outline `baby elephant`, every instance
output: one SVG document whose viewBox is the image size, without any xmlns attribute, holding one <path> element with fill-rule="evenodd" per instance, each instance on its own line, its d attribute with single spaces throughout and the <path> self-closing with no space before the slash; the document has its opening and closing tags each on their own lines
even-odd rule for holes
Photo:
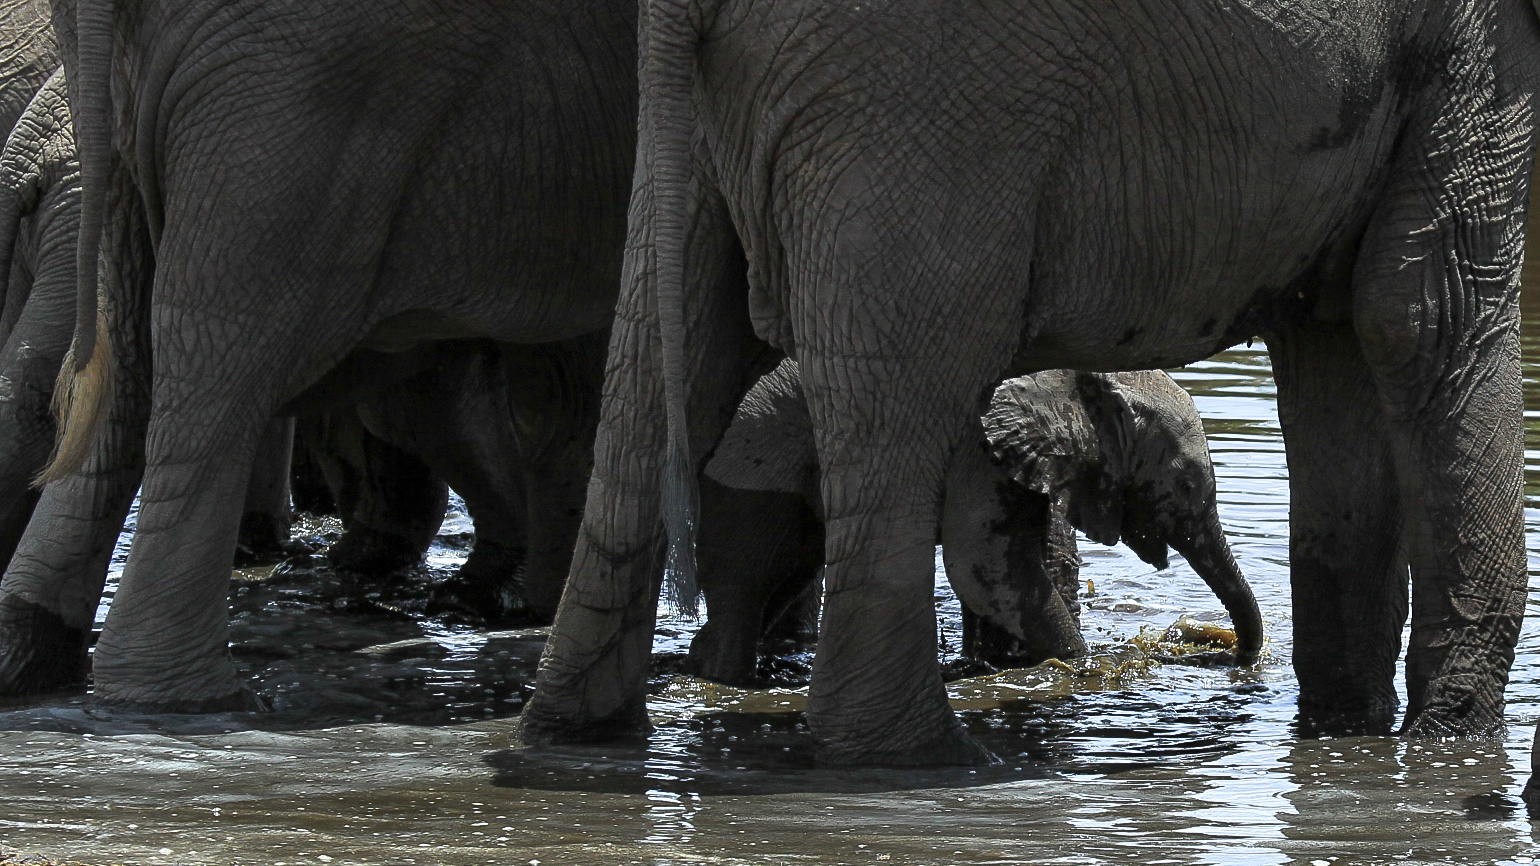
<svg viewBox="0 0 1540 866">
<path fill-rule="evenodd" d="M 1078 621 L 1078 565 L 1074 529 L 1105 545 L 1123 541 L 1145 562 L 1165 568 L 1168 545 L 1184 555 L 1228 610 L 1237 629 L 1237 663 L 1252 663 L 1261 647 L 1262 629 L 1256 602 L 1230 551 L 1217 515 L 1214 476 L 1200 419 L 1188 394 L 1162 371 L 1104 374 L 1054 370 L 1007 381 L 996 390 L 983 423 L 976 460 L 962 460 L 948 479 L 941 525 L 946 573 L 965 608 L 965 650 L 973 657 L 1001 666 L 1022 666 L 1085 653 Z M 700 676 L 731 684 L 748 684 L 754 676 L 758 640 L 816 578 L 824 557 L 817 457 L 795 362 L 787 361 L 759 381 L 745 398 L 704 473 L 697 562 L 710 617 L 691 645 L 691 663 Z"/>
</svg>

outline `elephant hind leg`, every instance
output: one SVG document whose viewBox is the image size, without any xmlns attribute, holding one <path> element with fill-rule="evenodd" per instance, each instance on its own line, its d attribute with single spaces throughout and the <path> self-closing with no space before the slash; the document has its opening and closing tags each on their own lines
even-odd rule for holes
<svg viewBox="0 0 1540 866">
<path fill-rule="evenodd" d="M 1522 73 L 1522 64 L 1472 62 L 1472 73 L 1493 80 L 1434 84 L 1408 126 L 1421 132 L 1403 138 L 1385 193 L 1360 246 L 1353 276 L 1353 322 L 1385 411 L 1405 520 L 1405 545 L 1412 576 L 1412 628 L 1407 660 L 1407 734 L 1437 737 L 1495 737 L 1503 732 L 1504 690 L 1519 631 L 1527 583 L 1523 529 L 1523 418 L 1519 332 L 1519 272 L 1524 234 L 1523 208 L 1534 146 L 1531 99 L 1503 77 Z"/>
<path fill-rule="evenodd" d="M 1290 553 L 1294 640 L 1293 663 L 1301 685 L 1299 727 L 1304 735 L 1384 734 L 1392 728 L 1398 703 L 1394 680 L 1407 608 L 1407 565 L 1399 555 L 1400 511 L 1390 446 L 1384 432 L 1385 419 L 1369 370 L 1350 325 L 1314 322 L 1278 331 L 1267 338 L 1278 388 L 1279 411 L 1287 450 L 1291 504 Z"/>
</svg>

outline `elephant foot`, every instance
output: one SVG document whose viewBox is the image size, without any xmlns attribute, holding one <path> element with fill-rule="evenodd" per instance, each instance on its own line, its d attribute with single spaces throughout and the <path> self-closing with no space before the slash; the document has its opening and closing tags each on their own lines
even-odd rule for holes
<svg viewBox="0 0 1540 866">
<path fill-rule="evenodd" d="M 407 570 L 421 563 L 426 550 L 402 535 L 365 528 L 355 528 L 349 530 L 326 550 L 326 556 L 336 570 L 369 575 L 386 575 Z"/>
<path fill-rule="evenodd" d="M 1533 774 L 1522 792 L 1521 797 L 1526 806 L 1529 815 L 1532 820 L 1540 819 L 1540 783 Z"/>
<path fill-rule="evenodd" d="M 1326 737 L 1359 736 L 1384 736 L 1392 732 L 1397 712 L 1397 706 L 1376 704 L 1366 707 L 1356 707 L 1326 706 L 1301 700 L 1295 722 L 1297 736 L 1307 739 Z"/>
<path fill-rule="evenodd" d="M 58 614 L 42 606 L 12 595 L 0 595 L 0 696 L 32 695 L 78 688 L 85 685 L 88 671 L 87 630 L 69 627 Z"/>
<path fill-rule="evenodd" d="M 931 741 L 896 749 L 880 746 L 853 746 L 820 744 L 816 759 L 821 763 L 833 765 L 889 766 L 908 767 L 934 765 L 967 766 L 985 766 L 1000 763 L 999 759 L 970 736 L 960 723 L 954 722 L 945 733 Z"/>
<path fill-rule="evenodd" d="M 286 554 L 285 546 L 289 536 L 290 521 L 267 512 L 247 512 L 242 516 L 235 557 L 236 568 L 281 560 Z"/>
<path fill-rule="evenodd" d="M 470 616 L 490 624 L 515 627 L 528 627 L 550 624 L 554 612 L 538 611 L 529 605 L 522 591 L 523 566 L 528 556 L 524 549 L 481 542 L 476 545 L 465 563 L 453 577 L 437 585 L 430 594 L 428 612 L 434 614 L 458 614 Z"/>
<path fill-rule="evenodd" d="M 241 686 L 231 693 L 223 696 L 209 699 L 199 699 L 152 701 L 125 700 L 93 695 L 91 702 L 97 706 L 132 713 L 155 714 L 206 714 L 240 712 L 268 712 L 272 709 L 262 697 L 246 686 Z"/>
<path fill-rule="evenodd" d="M 756 641 L 746 640 L 733 632 L 742 630 L 721 622 L 708 620 L 691 641 L 688 659 L 690 672 L 697 677 L 731 686 L 748 687 L 755 685 L 757 668 Z"/>
<path fill-rule="evenodd" d="M 651 732 L 652 727 L 646 711 L 645 694 L 624 704 L 606 717 L 590 719 L 575 718 L 543 709 L 538 690 L 523 710 L 511 736 L 515 745 L 532 746 L 609 742 L 642 738 Z"/>
<path fill-rule="evenodd" d="M 1506 735 L 1506 726 L 1501 717 L 1482 718 L 1460 712 L 1460 707 L 1438 707 L 1427 709 L 1406 723 L 1401 732 L 1402 737 L 1432 740 L 1500 740 Z"/>
</svg>

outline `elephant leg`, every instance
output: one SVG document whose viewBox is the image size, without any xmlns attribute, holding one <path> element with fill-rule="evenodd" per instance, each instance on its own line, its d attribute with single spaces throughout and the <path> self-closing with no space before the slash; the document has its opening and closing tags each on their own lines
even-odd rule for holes
<svg viewBox="0 0 1540 866">
<path fill-rule="evenodd" d="M 811 526 L 800 536 L 805 539 L 798 564 L 791 572 L 793 579 L 782 582 L 766 603 L 760 637 L 761 644 L 787 646 L 803 649 L 815 644 L 822 603 L 822 588 L 821 573 L 824 542 L 821 521 L 814 519 Z"/>
<path fill-rule="evenodd" d="M 325 477 L 344 524 L 344 534 L 327 549 L 327 557 L 337 569 L 361 574 L 386 575 L 418 565 L 442 522 L 447 502 L 448 488 L 421 459 L 378 438 L 365 428 L 356 410 L 351 408 L 303 419 L 297 427 L 307 450 Z"/>
<path fill-rule="evenodd" d="M 79 685 L 85 681 L 87 648 L 114 547 L 139 487 L 143 469 L 145 433 L 150 402 L 149 328 L 144 308 L 138 301 L 148 293 L 116 293 L 107 320 L 115 369 L 112 397 L 93 452 L 80 471 L 46 486 L 0 584 L 0 695 L 39 693 Z M 117 216 L 104 231 L 102 261 L 111 265 L 105 276 L 109 286 L 148 286 L 147 237 L 136 191 L 124 183 L 121 167 L 115 166 L 108 207 Z M 28 478 L 40 469 L 47 452 L 46 444 L 37 464 L 27 472 Z"/>
<path fill-rule="evenodd" d="M 526 743 L 603 738 L 646 730 L 645 688 L 665 551 L 660 482 L 667 442 L 662 366 L 654 348 L 661 343 L 649 239 L 638 238 L 634 220 L 608 353 L 591 477 L 569 575 L 539 669 L 536 691 L 522 712 L 519 737 Z M 720 198 L 693 199 L 687 221 L 688 249 L 685 324 L 690 337 L 683 345 L 690 453 L 699 468 L 726 427 L 741 396 L 773 355 L 754 335 L 747 307 L 745 264 L 724 203 Z M 651 165 L 639 165 L 632 213 L 649 207 Z M 715 180 L 707 178 L 698 189 L 716 190 Z M 696 167 L 709 166 L 709 156 L 700 152 Z"/>
<path fill-rule="evenodd" d="M 525 563 L 527 526 L 522 463 L 510 420 L 506 384 L 500 372 L 496 345 L 486 341 L 457 341 L 440 347 L 442 361 L 434 368 L 360 406 L 360 415 L 371 432 L 403 451 L 415 454 L 463 498 L 475 524 L 475 544 L 468 558 L 455 577 L 434 589 L 434 607 L 464 609 L 490 621 L 527 623 L 532 620 L 522 596 L 518 572 Z"/>
<path fill-rule="evenodd" d="M 728 487 L 708 477 L 701 478 L 701 513 L 697 552 L 700 582 L 710 616 L 692 641 L 689 653 L 692 670 L 703 678 L 732 685 L 748 685 L 754 682 L 761 634 L 815 580 L 823 560 L 823 529 L 802 493 L 749 490 Z"/>
<path fill-rule="evenodd" d="M 1384 408 L 1405 519 L 1404 539 L 1412 576 L 1411 633 L 1407 659 L 1407 710 L 1404 734 L 1433 737 L 1490 737 L 1503 732 L 1504 691 L 1519 631 L 1527 585 L 1523 525 L 1523 410 L 1519 328 L 1519 271 L 1524 233 L 1523 203 L 1531 168 L 1534 132 L 1519 124 L 1494 85 L 1494 94 L 1472 103 L 1468 94 L 1433 91 L 1408 128 L 1428 131 L 1403 141 L 1382 201 L 1362 240 L 1354 272 L 1353 321 Z"/>
<path fill-rule="evenodd" d="M 131 551 L 93 659 L 94 697 L 101 703 L 176 712 L 204 712 L 258 707 L 254 697 L 238 683 L 228 648 L 228 577 L 251 471 L 268 410 L 244 399 L 222 407 L 199 401 L 175 411 L 161 403 L 159 395 L 148 431 L 145 473 L 140 495 L 140 511 Z M 204 438 L 189 442 L 189 429 L 197 429 Z"/>
<path fill-rule="evenodd" d="M 528 558 L 524 575 L 524 601 L 541 622 L 553 619 L 570 569 L 592 468 L 594 442 L 603 383 L 607 332 L 598 332 L 558 343 L 504 348 L 503 357 L 519 450 L 523 457 L 528 507 Z"/>
<path fill-rule="evenodd" d="M 289 481 L 291 456 L 293 451 L 294 423 L 291 418 L 275 418 L 268 423 L 259 444 L 251 476 L 248 483 L 238 542 L 238 554 L 253 559 L 282 553 L 284 543 L 288 540 L 292 518 Z"/>
<path fill-rule="evenodd" d="M 325 424 L 325 415 L 295 419 L 295 445 L 291 460 L 290 490 L 293 510 L 320 517 L 340 514 L 337 503 L 321 463 L 322 458 L 315 454 L 307 444 L 307 427 Z"/>
<path fill-rule="evenodd" d="M 1050 502 L 1046 532 L 1045 566 L 1052 584 L 1058 589 L 1075 629 L 1079 632 L 1081 607 L 1079 596 L 1081 584 L 1079 574 L 1081 564 L 1075 530 L 1068 518 L 1068 497 L 1060 493 Z"/>
<path fill-rule="evenodd" d="M 41 498 L 31 528 L 23 538 L 0 587 L 0 695 L 33 694 L 85 683 L 88 643 L 115 544 L 131 506 L 138 482 L 137 467 L 128 470 L 66 478 L 48 486 Z"/>
<path fill-rule="evenodd" d="M 1350 325 L 1308 322 L 1267 337 L 1278 390 L 1279 413 L 1286 443 L 1290 490 L 1290 564 L 1294 637 L 1293 663 L 1300 682 L 1299 726 L 1308 736 L 1388 733 L 1399 703 L 1393 681 L 1407 607 L 1407 565 L 1398 554 L 1401 516 L 1386 421 L 1370 372 Z"/>
<path fill-rule="evenodd" d="M 16 317 L 0 356 L 0 489 L 0 564 L 9 562 L 27 526 L 40 495 L 30 484 L 47 463 L 57 429 L 51 406 L 55 382 L 73 332 L 76 298 L 73 233 L 50 227 L 35 274 L 29 282 L 13 270 L 6 305 L 6 318 Z M 78 207 L 62 215 L 78 218 Z"/>
<path fill-rule="evenodd" d="M 800 364 L 822 470 L 821 490 L 826 518 L 825 601 L 808 703 L 808 719 L 824 760 L 836 763 L 983 763 L 990 758 L 967 734 L 947 703 L 937 655 L 934 597 L 934 550 L 939 528 L 941 499 L 954 449 L 974 436 L 991 373 L 923 355 L 909 347 L 875 361 L 870 351 L 841 345 L 826 354 L 806 345 Z M 920 320 L 939 323 L 943 317 L 928 311 L 909 311 Z M 826 336 L 837 341 L 855 334 Z"/>
<path fill-rule="evenodd" d="M 1051 497 L 1024 489 L 1002 473 L 989 459 L 981 429 L 975 442 L 966 443 L 958 449 L 947 478 L 942 520 L 943 555 L 948 579 L 973 620 L 965 623 L 964 649 L 970 657 L 1001 667 L 1033 666 L 1050 658 L 1069 659 L 1085 655 L 1086 647 L 1077 623 L 1050 568 L 1050 535 L 1053 519 Z"/>
</svg>

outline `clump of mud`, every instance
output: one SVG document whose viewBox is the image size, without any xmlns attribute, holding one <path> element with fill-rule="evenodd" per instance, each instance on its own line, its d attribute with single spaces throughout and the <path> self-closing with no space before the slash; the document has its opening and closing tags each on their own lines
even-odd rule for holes
<svg viewBox="0 0 1540 866">
<path fill-rule="evenodd" d="M 1146 628 L 1125 643 L 1105 645 L 1090 655 L 1067 661 L 1052 659 L 1032 668 L 997 670 L 984 663 L 968 660 L 953 663 L 948 670 L 967 675 L 947 678 L 948 700 L 955 710 L 993 710 L 1026 701 L 1055 700 L 1077 694 L 1121 689 L 1164 664 L 1215 666 L 1234 664 L 1235 631 L 1184 616 L 1164 629 Z M 653 707 L 654 723 L 663 724 L 698 714 L 727 712 L 761 714 L 804 713 L 808 694 L 804 684 L 789 684 L 778 687 L 750 689 L 732 687 L 695 678 L 677 668 L 655 667 L 651 694 L 660 699 Z"/>
</svg>

